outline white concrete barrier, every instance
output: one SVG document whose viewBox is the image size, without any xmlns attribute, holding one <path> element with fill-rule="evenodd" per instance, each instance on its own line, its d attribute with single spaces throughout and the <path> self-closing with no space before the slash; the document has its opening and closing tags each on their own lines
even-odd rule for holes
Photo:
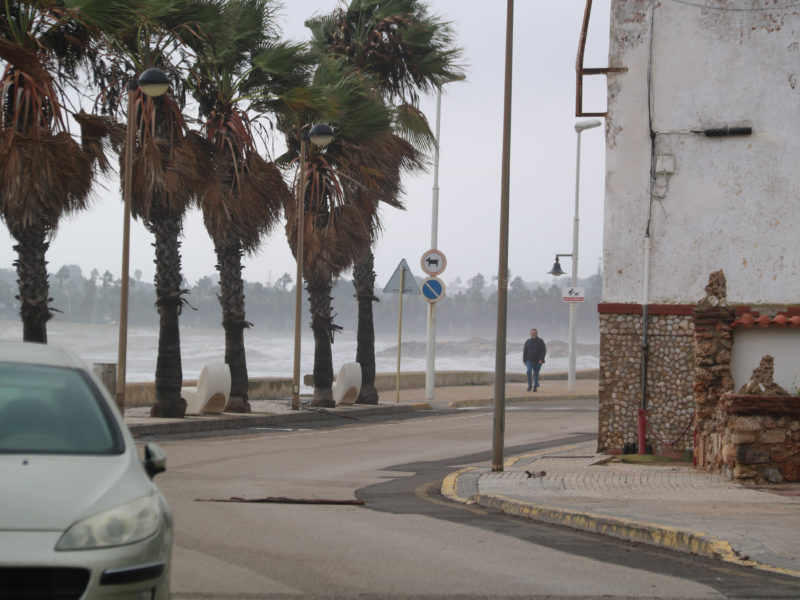
<svg viewBox="0 0 800 600">
<path fill-rule="evenodd" d="M 210 413 L 217 414 L 222 413 L 229 398 L 231 383 L 230 369 L 226 363 L 209 363 L 204 366 L 198 379 L 196 387 L 181 387 L 181 395 L 187 402 L 186 414 L 194 414 Z"/>
<path fill-rule="evenodd" d="M 359 363 L 354 362 L 343 364 L 332 386 L 332 393 L 334 401 L 340 405 L 353 405 L 358 396 L 360 390 L 362 379 L 362 371 Z"/>
</svg>

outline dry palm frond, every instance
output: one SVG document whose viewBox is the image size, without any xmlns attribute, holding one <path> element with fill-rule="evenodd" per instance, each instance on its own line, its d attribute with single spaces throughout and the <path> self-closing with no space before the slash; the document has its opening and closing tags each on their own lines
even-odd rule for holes
<svg viewBox="0 0 800 600">
<path fill-rule="evenodd" d="M 81 111 L 73 116 L 81 128 L 81 144 L 83 151 L 96 161 L 101 172 L 106 173 L 111 167 L 107 154 L 113 149 L 120 148 L 125 138 L 125 128 L 108 117 L 89 114 Z"/>
<path fill-rule="evenodd" d="M 32 60 L 24 50 L 19 49 L 28 60 L 23 61 L 24 69 L 9 62 L 3 74 L 0 92 L 4 105 L 2 128 L 14 128 L 25 132 L 28 128 L 47 127 L 56 130 L 65 130 L 61 104 L 55 82 L 46 70 Z"/>
<path fill-rule="evenodd" d="M 279 220 L 282 207 L 291 200 L 291 194 L 277 167 L 261 158 L 256 152 L 250 152 L 244 160 L 245 167 L 241 169 L 243 175 L 238 178 L 233 186 L 223 184 L 218 180 L 202 194 L 201 201 L 205 224 L 215 244 L 220 244 L 237 239 L 245 252 L 251 253 L 256 251 L 263 236 L 269 232 Z M 226 179 L 234 177 L 228 171 Z M 227 167 L 232 170 L 232 164 Z"/>
<path fill-rule="evenodd" d="M 86 208 L 93 178 L 91 158 L 67 132 L 61 132 L 53 135 L 46 128 L 35 128 L 24 134 L 11 130 L 0 131 L 0 212 L 5 220 L 18 228 L 25 228 L 35 225 L 44 225 L 51 232 L 56 229 L 59 219 L 63 214 Z"/>
</svg>

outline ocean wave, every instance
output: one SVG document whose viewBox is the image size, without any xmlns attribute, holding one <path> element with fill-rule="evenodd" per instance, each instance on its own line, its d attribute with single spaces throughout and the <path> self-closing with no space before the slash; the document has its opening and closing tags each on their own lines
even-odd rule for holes
<svg viewBox="0 0 800 600">
<path fill-rule="evenodd" d="M 48 325 L 48 342 L 73 349 L 87 363 L 116 363 L 118 350 L 118 327 L 112 324 L 93 325 L 51 321 Z M 248 375 L 252 377 L 292 377 L 294 363 L 294 338 L 265 332 L 245 331 Z M 437 342 L 436 371 L 460 370 L 495 371 L 495 353 L 493 341 L 472 340 Z M 180 332 L 183 376 L 186 380 L 196 378 L 206 363 L 224 360 L 224 334 L 222 330 L 182 328 Z M 158 343 L 158 329 L 137 327 L 128 330 L 126 378 L 131 382 L 154 380 Z M 425 371 L 427 366 L 424 341 L 404 341 L 401 350 L 400 371 Z M 375 340 L 376 371 L 392 373 L 397 371 L 397 340 Z M 348 336 L 338 334 L 332 346 L 334 370 L 343 363 L 355 361 L 356 351 L 355 333 L 351 332 Z M 309 331 L 301 339 L 301 374 L 313 372 L 314 344 L 313 338 Z M 521 362 L 521 343 L 509 344 L 506 365 L 507 372 L 524 372 L 525 368 Z M 22 328 L 19 322 L 0 321 L 0 340 L 21 340 Z M 551 356 L 545 365 L 545 371 L 565 371 L 568 367 L 567 356 Z M 576 358 L 577 369 L 598 368 L 599 360 L 595 354 L 580 354 Z M 445 350 L 440 352 L 440 343 Z"/>
</svg>

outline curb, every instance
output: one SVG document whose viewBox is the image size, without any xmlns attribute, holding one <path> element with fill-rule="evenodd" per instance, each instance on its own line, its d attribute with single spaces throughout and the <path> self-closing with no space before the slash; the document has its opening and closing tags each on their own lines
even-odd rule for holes
<svg viewBox="0 0 800 600">
<path fill-rule="evenodd" d="M 575 393 L 537 396 L 514 396 L 505 398 L 505 403 L 539 402 L 544 401 L 588 400 L 596 400 L 599 395 L 595 392 L 591 393 Z M 488 406 L 494 404 L 494 399 L 469 399 L 465 400 L 456 400 L 452 401 L 447 404 L 447 408 L 463 408 L 484 406 Z"/>
<path fill-rule="evenodd" d="M 244 416 L 218 415 L 212 418 L 190 416 L 168 422 L 152 423 L 129 423 L 128 428 L 135 437 L 141 435 L 163 435 L 207 432 L 231 429 L 241 429 L 253 427 L 263 427 L 315 421 L 355 418 L 379 415 L 387 415 L 406 414 L 422 410 L 432 410 L 427 402 L 402 405 L 380 405 L 366 406 L 339 412 L 331 409 L 304 409 L 293 413 L 252 415 Z"/>
<path fill-rule="evenodd" d="M 563 526 L 611 537 L 625 541 L 642 543 L 674 551 L 683 552 L 772 573 L 796 577 L 800 577 L 799 571 L 773 566 L 748 559 L 742 559 L 727 541 L 715 538 L 704 533 L 646 522 L 537 504 L 514 499 L 499 495 L 476 494 L 467 498 L 457 495 L 458 478 L 480 467 L 470 466 L 445 476 L 441 486 L 441 494 L 450 500 L 461 503 L 496 509 L 503 513 L 534 521 Z M 506 459 L 505 464 L 508 468 L 528 454 Z"/>
<path fill-rule="evenodd" d="M 570 511 L 559 508 L 515 500 L 502 496 L 492 496 L 479 494 L 473 498 L 477 504 L 485 507 L 494 508 L 504 513 L 536 521 L 565 526 L 575 529 L 596 533 L 628 541 L 644 543 L 677 551 L 718 559 L 736 555 L 728 542 L 712 538 L 703 533 L 677 529 L 672 527 L 579 511 Z M 737 563 L 745 562 L 737 559 Z"/>
</svg>

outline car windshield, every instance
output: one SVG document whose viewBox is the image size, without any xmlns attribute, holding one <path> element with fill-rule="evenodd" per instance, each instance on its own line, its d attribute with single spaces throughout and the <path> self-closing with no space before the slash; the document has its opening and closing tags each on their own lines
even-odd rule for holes
<svg viewBox="0 0 800 600">
<path fill-rule="evenodd" d="M 93 454 L 120 454 L 123 450 L 122 438 L 108 404 L 98 391 L 91 379 L 79 370 L 50 366 L 2 362 L 0 366 L 0 453 Z"/>
</svg>

